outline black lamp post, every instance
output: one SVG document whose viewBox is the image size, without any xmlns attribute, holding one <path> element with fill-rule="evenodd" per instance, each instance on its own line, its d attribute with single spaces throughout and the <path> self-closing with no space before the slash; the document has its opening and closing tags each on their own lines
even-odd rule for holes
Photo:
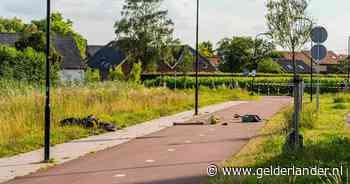
<svg viewBox="0 0 350 184">
<path fill-rule="evenodd" d="M 46 83 L 45 94 L 46 92 L 45 101 L 45 132 L 44 151 L 44 161 L 48 162 L 50 159 L 50 110 L 50 61 L 50 27 L 51 5 L 50 0 L 47 0 L 47 15 L 46 20 L 47 18 L 46 25 L 46 74 Z"/>
<path fill-rule="evenodd" d="M 347 66 L 347 77 L 348 87 L 350 84 L 350 38 L 349 36 L 348 43 L 348 52 L 347 61 L 348 59 Z"/>
<path fill-rule="evenodd" d="M 199 91 L 198 77 L 199 65 L 199 42 L 198 44 L 199 36 L 199 0 L 197 0 L 197 8 L 196 25 L 196 62 L 195 66 L 196 72 L 195 96 L 195 115 L 198 115 L 199 111 L 198 109 Z"/>
</svg>

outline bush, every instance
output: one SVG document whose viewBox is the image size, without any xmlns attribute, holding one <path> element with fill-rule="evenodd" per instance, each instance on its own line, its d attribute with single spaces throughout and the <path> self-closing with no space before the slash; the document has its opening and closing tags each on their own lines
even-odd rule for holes
<svg viewBox="0 0 350 184">
<path fill-rule="evenodd" d="M 98 70 L 94 70 L 90 68 L 88 68 L 85 73 L 85 82 L 97 82 L 101 81 L 101 79 L 100 74 Z"/>
<path fill-rule="evenodd" d="M 129 81 L 137 83 L 141 81 L 142 66 L 142 62 L 138 62 L 138 63 L 133 64 L 133 66 L 129 76 Z"/>
<path fill-rule="evenodd" d="M 335 109 L 342 110 L 350 108 L 349 107 L 349 105 L 342 103 L 337 103 L 332 107 Z"/>
<path fill-rule="evenodd" d="M 109 74 L 109 79 L 112 81 L 125 81 L 126 78 L 122 69 L 122 67 L 120 64 L 116 69 L 111 71 Z"/>
<path fill-rule="evenodd" d="M 273 74 L 283 73 L 283 71 L 280 65 L 272 60 L 270 57 L 269 59 L 267 59 L 263 61 L 258 64 L 258 72 L 267 73 L 275 73 Z"/>
<path fill-rule="evenodd" d="M 343 93 L 340 93 L 336 94 L 336 95 L 333 100 L 334 100 L 334 103 L 349 103 L 350 101 L 350 96 Z"/>
<path fill-rule="evenodd" d="M 262 94 L 279 95 L 286 95 L 291 93 L 292 77 L 278 76 L 271 77 L 256 77 L 253 90 Z M 205 77 L 199 77 L 199 82 L 200 86 L 212 88 L 222 86 L 237 87 L 249 89 L 252 89 L 252 77 L 245 77 L 241 76 L 235 77 L 228 77 L 230 76 L 222 77 L 209 76 Z M 165 82 L 169 88 L 174 88 L 176 83 L 177 88 L 195 88 L 195 77 L 177 77 L 176 82 L 174 77 L 159 77 L 152 80 L 145 80 L 144 83 L 147 86 L 161 86 L 162 83 Z M 334 77 L 334 78 L 324 77 L 320 78 L 321 86 L 321 93 L 330 92 L 337 92 L 340 90 L 338 88 L 343 79 Z M 304 79 L 306 86 L 311 82 L 310 79 L 305 77 Z M 306 92 L 310 91 L 310 87 L 306 87 Z M 314 79 L 314 85 L 316 82 Z"/>
<path fill-rule="evenodd" d="M 19 51 L 12 47 L 4 46 L 0 46 L 0 77 L 11 80 L 22 80 L 30 82 L 35 82 L 43 83 L 45 79 L 46 67 L 46 58 L 44 53 L 38 52 L 31 48 L 27 48 L 22 51 Z M 56 63 L 51 63 L 51 80 L 55 82 L 58 80 L 59 63 L 55 62 Z"/>
</svg>

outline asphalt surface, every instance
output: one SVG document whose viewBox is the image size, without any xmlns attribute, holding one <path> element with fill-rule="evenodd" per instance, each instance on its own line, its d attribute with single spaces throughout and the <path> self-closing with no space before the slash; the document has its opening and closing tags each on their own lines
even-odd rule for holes
<svg viewBox="0 0 350 184">
<path fill-rule="evenodd" d="M 264 123 L 247 124 L 237 123 L 233 118 L 234 114 L 256 114 L 265 119 L 271 117 L 287 105 L 291 103 L 291 99 L 287 97 L 264 97 L 261 101 L 242 104 L 214 113 L 220 117 L 221 122 L 230 122 L 228 126 L 217 125 L 187 126 L 175 126 L 144 137 L 140 137 L 129 142 L 104 151 L 99 152 L 88 155 L 76 160 L 41 171 L 28 176 L 17 178 L 5 183 L 8 184 L 188 184 L 199 183 L 206 179 L 207 175 L 207 164 L 220 163 L 236 153 L 252 138 L 257 135 L 259 129 L 263 127 Z"/>
</svg>

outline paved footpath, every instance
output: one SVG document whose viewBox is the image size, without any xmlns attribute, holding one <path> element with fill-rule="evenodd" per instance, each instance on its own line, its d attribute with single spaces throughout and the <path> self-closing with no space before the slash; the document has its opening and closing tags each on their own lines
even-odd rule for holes
<svg viewBox="0 0 350 184">
<path fill-rule="evenodd" d="M 161 129 L 160 131 L 147 135 L 143 135 L 132 140 L 111 148 L 73 160 L 51 168 L 45 171 L 41 171 L 28 176 L 19 177 L 6 183 L 7 184 L 132 184 L 186 184 L 199 183 L 206 179 L 206 168 L 208 164 L 221 162 L 239 151 L 252 137 L 256 136 L 260 128 L 264 127 L 264 123 L 252 124 L 230 123 L 228 127 L 219 125 L 211 126 L 177 126 Z M 266 119 L 271 117 L 287 105 L 291 103 L 291 99 L 287 97 L 263 97 L 262 101 L 241 103 L 229 107 L 214 113 L 219 116 L 222 122 L 232 122 L 234 114 L 257 114 Z M 110 141 L 108 140 L 94 140 L 97 142 Z"/>
</svg>

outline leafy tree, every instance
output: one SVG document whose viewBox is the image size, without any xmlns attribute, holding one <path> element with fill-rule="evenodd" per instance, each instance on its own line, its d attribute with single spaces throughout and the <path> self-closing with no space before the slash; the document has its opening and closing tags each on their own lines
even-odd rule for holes
<svg viewBox="0 0 350 184">
<path fill-rule="evenodd" d="M 64 35 L 71 34 L 75 41 L 80 51 L 82 57 L 85 58 L 86 56 L 86 40 L 84 37 L 73 30 L 73 22 L 70 20 L 65 20 L 63 16 L 58 12 L 54 12 L 56 13 L 52 13 L 51 18 L 52 22 L 51 23 L 51 28 L 53 33 L 61 34 Z M 8 19 L 4 18 L 0 18 L 0 32 L 26 33 L 46 32 L 46 19 L 38 20 L 32 20 L 30 24 L 25 24 L 21 19 L 14 17 L 16 18 Z"/>
<path fill-rule="evenodd" d="M 165 64 L 171 69 L 174 69 L 175 68 L 177 64 L 177 60 L 174 55 L 173 52 L 173 48 L 172 48 L 168 46 L 164 46 L 162 49 L 162 59 Z"/>
<path fill-rule="evenodd" d="M 282 52 L 281 52 L 274 50 L 270 53 L 270 57 L 274 59 L 277 59 L 283 57 L 283 56 Z"/>
<path fill-rule="evenodd" d="M 46 46 L 46 42 L 45 33 L 41 32 L 38 32 L 30 34 L 25 34 L 19 38 L 19 39 L 15 44 L 15 45 L 17 49 L 22 51 L 29 47 L 33 48 L 34 49 L 39 52 L 45 52 Z"/>
<path fill-rule="evenodd" d="M 183 47 L 179 41 L 176 41 L 172 42 L 162 46 L 161 51 L 161 61 L 162 61 L 167 65 L 169 69 L 173 70 L 176 69 L 179 64 L 180 53 Z"/>
<path fill-rule="evenodd" d="M 15 17 L 11 19 L 1 18 L 0 19 L 0 32 L 22 32 L 26 26 L 21 19 Z"/>
<path fill-rule="evenodd" d="M 36 52 L 40 52 L 45 53 L 46 49 L 46 40 L 45 33 L 41 32 L 37 32 L 37 33 L 28 34 L 24 34 L 15 44 L 17 49 L 21 51 L 23 51 L 27 49 L 28 48 L 33 48 Z M 62 61 L 62 56 L 58 53 L 53 45 L 51 45 L 50 48 L 50 59 L 51 59 L 53 63 L 58 63 L 59 65 Z"/>
<path fill-rule="evenodd" d="M 171 19 L 167 17 L 169 11 L 160 9 L 163 0 L 125 0 L 122 12 L 122 19 L 116 21 L 114 26 L 117 39 L 121 41 L 120 47 L 129 55 L 133 56 L 129 58 L 134 58 L 133 62 L 143 61 L 142 65 L 145 70 L 152 67 L 159 58 L 154 58 L 155 55 L 160 57 L 160 52 L 161 46 L 168 41 L 172 40 L 171 36 L 173 32 L 173 23 Z"/>
<path fill-rule="evenodd" d="M 190 51 L 188 47 L 183 47 L 183 56 L 182 61 L 178 67 L 178 70 L 184 74 L 184 75 L 188 75 L 186 74 L 193 71 L 193 64 L 195 61 L 195 56 L 194 58 Z"/>
<path fill-rule="evenodd" d="M 253 51 L 254 43 L 253 39 L 249 37 L 235 37 L 231 38 L 225 38 L 221 40 L 218 44 L 219 45 L 217 50 L 218 54 L 222 57 L 223 61 L 219 66 L 220 70 L 224 72 L 231 72 L 231 73 L 243 71 L 244 67 L 251 61 L 253 55 Z"/>
<path fill-rule="evenodd" d="M 73 30 L 73 22 L 70 20 L 65 20 L 61 13 L 57 12 L 53 13 L 52 13 L 51 17 L 52 23 L 51 21 L 52 27 L 51 28 L 52 32 L 58 34 L 65 35 L 71 34 L 76 43 L 78 48 L 79 48 L 82 58 L 86 58 L 86 39 L 81 35 Z M 36 26 L 39 31 L 46 32 L 46 19 L 41 19 L 43 20 L 34 20 L 33 19 L 32 24 Z"/>
<path fill-rule="evenodd" d="M 262 73 L 283 73 L 283 71 L 280 65 L 272 60 L 272 58 L 267 58 L 258 63 L 258 68 L 257 72 Z"/>
<path fill-rule="evenodd" d="M 308 41 L 311 30 L 313 26 L 312 24 L 311 17 L 307 14 L 308 0 L 268 0 L 267 4 L 267 8 L 268 12 L 266 16 L 267 21 L 267 25 L 270 31 L 270 33 L 275 42 L 282 47 L 290 50 L 293 54 L 293 59 L 294 69 L 296 69 L 295 56 L 295 52 L 302 49 L 303 45 Z"/>
<path fill-rule="evenodd" d="M 205 41 L 207 42 L 203 42 L 199 44 L 199 50 L 201 54 L 205 57 L 212 57 L 216 54 L 213 53 L 215 52 L 213 48 L 213 44 L 209 41 Z"/>
<path fill-rule="evenodd" d="M 338 65 L 336 65 L 335 69 L 337 73 L 341 73 L 344 74 L 348 72 L 349 67 L 350 63 L 349 65 L 349 61 L 348 59 L 344 59 L 340 61 Z"/>
<path fill-rule="evenodd" d="M 254 41 L 253 39 L 254 46 L 253 50 L 253 54 L 251 62 L 247 65 L 250 70 L 254 70 L 258 71 L 259 69 L 259 63 L 265 61 L 270 58 L 271 58 L 275 49 L 275 45 L 273 43 L 263 39 L 255 39 Z"/>
</svg>

